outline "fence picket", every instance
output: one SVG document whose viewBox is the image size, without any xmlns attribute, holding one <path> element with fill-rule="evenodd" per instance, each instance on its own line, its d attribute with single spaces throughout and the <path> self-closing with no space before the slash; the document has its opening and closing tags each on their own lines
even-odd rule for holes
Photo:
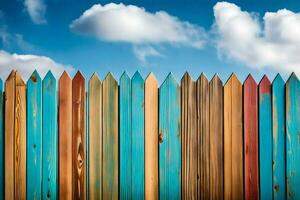
<svg viewBox="0 0 300 200">
<path fill-rule="evenodd" d="M 245 81 L 243 86 L 244 96 L 243 104 L 244 108 L 244 117 L 243 115 L 244 121 L 244 171 L 245 177 L 244 181 L 245 193 L 245 200 L 254 199 L 259 199 L 259 176 L 258 153 L 258 96 L 257 85 L 255 81 L 250 74 Z"/>
<path fill-rule="evenodd" d="M 3 197 L 4 197 L 4 149 L 5 151 L 4 144 L 4 101 L 3 84 L 2 79 L 0 79 L 0 196 Z"/>
<path fill-rule="evenodd" d="M 41 199 L 42 189 L 41 185 L 42 181 L 42 82 L 40 77 L 37 71 L 34 71 L 27 83 L 27 199 Z"/>
<path fill-rule="evenodd" d="M 72 81 L 67 72 L 63 72 L 63 73 L 59 80 L 59 195 L 60 199 L 65 199 L 72 200 Z"/>
<path fill-rule="evenodd" d="M 286 180 L 287 186 L 286 184 L 287 192 L 287 199 L 300 199 L 300 190 L 298 189 L 300 177 L 300 171 L 299 167 L 300 161 L 300 148 L 299 143 L 300 121 L 300 114 L 299 110 L 300 106 L 300 83 L 296 75 L 293 73 L 288 80 L 286 84 L 286 132 L 287 130 L 286 137 L 286 174 L 287 178 Z"/>
<path fill-rule="evenodd" d="M 42 112 L 42 124 L 43 128 L 42 133 L 43 131 L 42 141 L 43 145 L 42 149 L 43 153 L 42 162 L 42 199 L 57 199 L 57 192 L 58 188 L 57 184 L 58 168 L 58 147 L 57 124 L 57 101 L 56 84 L 56 80 L 50 70 L 46 75 L 42 82 L 42 103 L 43 107 Z"/>
<path fill-rule="evenodd" d="M 160 199 L 181 199 L 181 138 L 180 129 L 181 131 L 180 122 L 181 115 L 180 112 L 180 88 L 178 84 L 171 73 L 169 75 L 161 86 L 159 92 L 159 144 L 159 175 L 160 185 L 159 183 L 160 191 Z"/>
<path fill-rule="evenodd" d="M 273 134 L 273 199 L 278 200 L 286 198 L 286 186 L 285 182 L 286 178 L 285 173 L 285 133 L 286 135 L 285 128 L 285 83 L 281 76 L 278 74 L 274 80 L 272 84 L 272 104 Z"/>
<path fill-rule="evenodd" d="M 118 189 L 119 181 L 118 183 L 119 178 L 118 176 L 119 174 L 118 169 L 119 153 L 118 143 L 119 145 L 118 136 L 118 91 L 118 86 L 117 82 L 114 78 L 110 72 L 103 82 L 103 173 L 103 199 L 118 199 Z"/>
<path fill-rule="evenodd" d="M 89 122 L 89 199 L 102 199 L 102 84 L 96 73 L 94 73 L 89 82 L 89 119 L 91 119 Z"/>
</svg>

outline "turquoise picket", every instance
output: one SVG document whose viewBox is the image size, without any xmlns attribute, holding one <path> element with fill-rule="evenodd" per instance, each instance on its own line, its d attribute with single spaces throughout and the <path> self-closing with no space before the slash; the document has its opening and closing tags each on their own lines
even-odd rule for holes
<svg viewBox="0 0 300 200">
<path fill-rule="evenodd" d="M 272 84 L 272 102 L 273 118 L 272 116 L 273 122 L 273 178 L 273 199 L 278 200 L 285 199 L 286 195 L 285 172 L 285 83 L 281 76 L 278 74 L 274 80 Z"/>
<path fill-rule="evenodd" d="M 45 77 L 42 83 L 42 105 L 43 103 L 42 117 L 43 135 L 42 140 L 43 144 L 42 151 L 43 149 L 42 166 L 42 199 L 57 199 L 57 192 L 58 188 L 57 184 L 58 174 L 58 146 L 57 123 L 57 100 L 56 85 L 56 81 L 52 73 L 49 71 Z"/>
<path fill-rule="evenodd" d="M 271 98 L 271 84 L 267 77 L 268 76 L 264 76 L 259 84 L 259 160 L 260 158 L 259 166 L 260 164 L 259 171 L 260 177 L 264 177 L 260 179 L 260 199 L 272 199 L 272 178 L 273 180 L 272 171 L 272 121 Z"/>
<path fill-rule="evenodd" d="M 1 79 L 0 80 L 0 197 L 4 197 L 4 98 L 3 87 L 3 83 Z"/>
<path fill-rule="evenodd" d="M 131 183 L 132 179 L 131 174 L 132 165 L 131 152 L 131 81 L 129 77 L 125 71 L 120 78 L 119 94 L 120 124 L 120 199 L 132 199 L 131 191 L 132 193 Z"/>
<path fill-rule="evenodd" d="M 300 192 L 299 188 L 300 182 L 300 167 L 299 169 L 300 161 L 300 147 L 299 143 L 300 121 L 300 83 L 298 79 L 294 73 L 293 73 L 288 80 L 286 84 L 286 132 L 287 130 L 286 137 L 286 167 L 287 199 L 300 199 Z"/>
<path fill-rule="evenodd" d="M 161 200 L 170 199 L 181 199 L 181 149 L 180 122 L 181 116 L 180 109 L 180 88 L 178 84 L 171 73 L 170 73 L 159 89 L 159 156 L 159 181 L 160 179 L 159 188 L 159 195 Z"/>
<path fill-rule="evenodd" d="M 42 177 L 42 82 L 40 77 L 37 71 L 34 71 L 27 83 L 27 199 L 41 199 L 41 193 L 42 187 L 41 189 Z"/>
<path fill-rule="evenodd" d="M 132 78 L 131 83 L 132 95 L 131 100 L 132 98 L 132 115 L 131 120 L 132 126 L 131 124 L 132 130 L 132 151 L 131 149 L 132 157 L 132 199 L 144 199 L 144 182 L 145 178 L 144 161 L 145 161 L 144 156 L 144 81 L 140 74 L 141 73 L 136 72 Z"/>
</svg>

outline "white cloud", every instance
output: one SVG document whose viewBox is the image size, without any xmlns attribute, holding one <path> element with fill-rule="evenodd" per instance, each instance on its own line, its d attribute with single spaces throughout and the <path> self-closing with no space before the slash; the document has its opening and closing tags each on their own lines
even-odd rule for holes
<svg viewBox="0 0 300 200">
<path fill-rule="evenodd" d="M 164 57 L 163 56 L 161 53 L 151 46 L 147 45 L 136 45 L 133 47 L 133 51 L 137 58 L 143 63 L 147 62 L 146 61 L 146 58 L 151 57 L 156 57 L 154 56 L 158 57 L 156 56 L 160 57 Z"/>
<path fill-rule="evenodd" d="M 300 50 L 300 13 L 295 13 L 286 9 L 279 10 L 276 12 L 268 12 L 264 14 L 263 21 L 260 20 L 257 14 L 244 11 L 234 4 L 225 2 L 219 2 L 214 7 L 214 14 L 215 18 L 214 31 L 217 37 L 216 42 L 218 51 L 221 55 L 247 65 L 247 66 L 259 69 L 266 67 L 272 68 L 279 71 L 300 73 L 300 58 L 299 54 Z"/>
<path fill-rule="evenodd" d="M 32 55 L 10 54 L 10 53 L 3 50 L 0 50 L 0 76 L 4 81 L 8 75 L 11 71 L 12 70 L 16 70 L 20 72 L 25 80 L 27 80 L 33 72 L 35 69 L 39 72 L 41 77 L 44 77 L 48 70 L 51 70 L 54 75 L 58 78 L 63 71 L 66 70 L 71 73 L 74 69 L 70 66 L 55 62 L 55 61 L 48 57 L 42 56 Z"/>
<path fill-rule="evenodd" d="M 46 6 L 43 1 L 44 0 L 25 0 L 24 3 L 24 5 L 32 21 L 36 24 L 43 24 L 47 23 L 46 18 L 45 20 Z"/>
</svg>

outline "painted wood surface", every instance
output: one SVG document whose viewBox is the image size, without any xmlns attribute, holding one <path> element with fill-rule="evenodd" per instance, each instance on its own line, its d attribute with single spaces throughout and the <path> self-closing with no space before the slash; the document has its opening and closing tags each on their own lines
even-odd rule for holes
<svg viewBox="0 0 300 200">
<path fill-rule="evenodd" d="M 119 145 L 118 137 L 119 139 L 118 130 L 118 97 L 118 86 L 117 82 L 114 78 L 110 72 L 103 82 L 103 173 L 103 191 L 103 199 L 117 199 L 119 195 L 118 196 L 119 176 L 119 171 L 118 169 L 119 165 L 118 161 L 119 161 L 119 153 L 118 143 Z"/>
<path fill-rule="evenodd" d="M 145 200 L 157 200 L 158 198 L 158 157 L 158 82 L 156 78 L 152 72 L 147 77 L 145 81 Z"/>
<path fill-rule="evenodd" d="M 198 121 L 197 119 L 198 133 L 197 145 L 198 147 L 198 165 L 197 169 L 199 177 L 199 183 L 197 187 L 197 199 L 209 199 L 209 177 L 210 165 L 209 167 L 210 162 L 209 139 L 209 133 L 210 135 L 209 128 L 209 83 L 207 79 L 203 73 L 202 73 L 197 81 L 197 101 L 198 105 L 197 110 Z"/>
<path fill-rule="evenodd" d="M 72 200 L 72 81 L 67 72 L 64 72 L 59 80 L 59 198 L 61 199 Z"/>
<path fill-rule="evenodd" d="M 224 200 L 239 199 L 243 199 L 244 195 L 243 188 L 243 123 L 242 114 L 243 109 L 242 104 L 243 100 L 242 91 L 242 85 L 235 74 L 232 74 L 226 83 L 224 87 L 224 152 Z"/>
<path fill-rule="evenodd" d="M 13 199 L 15 198 L 14 193 L 14 158 L 14 129 L 15 107 L 15 94 L 16 88 L 15 84 L 16 78 L 16 72 L 12 71 L 8 77 L 5 83 L 5 131 L 4 135 L 5 141 L 4 139 L 5 151 L 5 161 L 4 165 L 5 175 L 5 199 L 8 200 Z"/>
<path fill-rule="evenodd" d="M 182 199 L 197 199 L 197 186 L 198 182 L 197 169 L 197 139 L 198 135 L 197 126 L 197 102 L 196 100 L 197 96 L 197 92 L 196 83 L 193 81 L 188 73 L 185 73 L 181 81 L 181 106 L 182 110 L 181 115 L 181 124 L 182 130 L 181 128 L 182 148 Z"/>
<path fill-rule="evenodd" d="M 73 172 L 72 181 L 73 199 L 82 199 L 82 200 L 86 199 L 86 102 L 85 83 L 85 79 L 79 71 L 75 76 L 72 81 L 72 133 L 73 131 L 72 140 L 72 161 L 73 165 L 72 174 Z"/>
<path fill-rule="evenodd" d="M 52 73 L 49 71 L 43 80 L 42 85 L 42 102 L 43 106 L 42 115 L 42 124 L 43 130 L 42 128 L 43 134 L 42 141 L 43 145 L 42 149 L 43 153 L 42 162 L 43 167 L 42 172 L 42 199 L 57 199 L 58 185 L 58 146 L 57 123 L 57 101 L 56 84 L 56 80 Z"/>
<path fill-rule="evenodd" d="M 299 166 L 300 162 L 300 147 L 299 143 L 300 121 L 300 83 L 296 75 L 293 73 L 288 80 L 286 84 L 286 143 L 286 167 L 287 199 L 300 199 L 300 190 L 298 189 L 299 185 L 300 177 L 300 170 Z"/>
<path fill-rule="evenodd" d="M 120 78 L 120 88 L 119 95 L 120 93 L 119 99 L 120 99 L 119 103 L 120 107 L 120 199 L 132 199 L 132 157 L 131 153 L 132 149 L 132 143 L 131 136 L 132 138 L 131 129 L 131 111 L 132 113 L 131 104 L 131 80 L 125 71 Z"/>
<path fill-rule="evenodd" d="M 89 199 L 102 199 L 102 140 L 102 84 L 96 73 L 94 73 L 89 82 L 89 99 L 88 97 L 89 103 L 89 119 L 91 119 L 88 124 L 89 124 Z"/>
<path fill-rule="evenodd" d="M 271 87 L 271 83 L 267 77 L 268 76 L 264 76 L 259 84 L 259 162 L 260 184 L 260 199 L 272 199 L 273 192 L 272 189 L 273 188 L 272 183 L 273 176 L 272 171 L 272 116 Z"/>
<path fill-rule="evenodd" d="M 37 71 L 35 70 L 27 82 L 27 199 L 41 199 L 42 189 L 41 185 L 42 183 L 42 81 Z"/>
<path fill-rule="evenodd" d="M 223 199 L 223 185 L 224 175 L 223 156 L 224 158 L 223 151 L 223 90 L 222 83 L 219 77 L 216 74 L 212 79 L 209 84 L 209 94 L 210 102 L 209 106 L 210 112 L 209 118 L 210 130 L 210 185 L 210 199 Z"/>
<path fill-rule="evenodd" d="M 285 199 L 286 195 L 286 184 L 285 179 L 286 181 L 285 169 L 286 171 L 285 164 L 285 134 L 286 136 L 285 127 L 285 83 L 281 76 L 278 74 L 275 78 L 272 84 L 272 114 L 273 126 L 272 130 L 273 136 L 273 199 L 278 200 Z"/>
<path fill-rule="evenodd" d="M 4 118 L 4 97 L 3 86 L 3 82 L 1 78 L 0 80 L 0 195 L 3 199 L 4 195 L 4 149 L 5 151 L 4 144 L 4 123 L 5 125 Z"/>
<path fill-rule="evenodd" d="M 246 200 L 259 199 L 259 175 L 258 152 L 258 96 L 257 85 L 255 81 L 250 74 L 245 81 L 243 87 L 244 97 L 243 101 L 244 113 L 243 117 L 244 119 L 244 176 L 245 198 Z"/>
<path fill-rule="evenodd" d="M 145 150 L 144 145 L 144 105 L 144 81 L 139 72 L 136 72 L 133 76 L 131 81 L 132 91 L 132 115 L 131 120 L 132 126 L 131 124 L 132 130 L 132 152 L 131 150 L 132 156 L 132 194 L 133 199 L 144 199 L 145 175 L 145 158 L 144 154 Z"/>
<path fill-rule="evenodd" d="M 181 128 L 180 121 L 181 116 L 180 99 L 180 88 L 178 84 L 174 78 L 172 74 L 169 74 L 166 79 L 161 86 L 159 92 L 159 157 L 159 175 L 160 199 L 181 199 L 181 136 L 180 132 Z"/>
</svg>

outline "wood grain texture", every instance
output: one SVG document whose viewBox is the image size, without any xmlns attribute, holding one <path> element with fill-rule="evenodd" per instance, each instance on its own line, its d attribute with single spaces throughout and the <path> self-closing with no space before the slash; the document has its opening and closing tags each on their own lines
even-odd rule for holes
<svg viewBox="0 0 300 200">
<path fill-rule="evenodd" d="M 197 171 L 198 171 L 199 181 L 197 187 L 197 199 L 209 199 L 209 176 L 210 166 L 209 168 L 210 161 L 209 138 L 209 100 L 209 83 L 207 79 L 203 73 L 202 73 L 197 81 L 197 118 L 198 140 L 197 138 L 198 154 L 198 159 L 197 157 L 198 162 Z"/>
<path fill-rule="evenodd" d="M 89 96 L 88 101 L 89 99 L 89 119 L 91 119 L 89 122 L 89 199 L 102 199 L 102 84 L 96 73 L 94 73 L 89 82 Z"/>
<path fill-rule="evenodd" d="M 180 101 L 180 88 L 178 84 L 171 73 L 170 73 L 165 80 L 161 86 L 159 92 L 159 159 L 159 181 L 160 179 L 159 188 L 159 196 L 161 200 L 170 199 L 181 199 L 181 133 L 181 127 L 180 120 L 181 116 Z"/>
<path fill-rule="evenodd" d="M 34 71 L 27 83 L 27 199 L 41 199 L 42 189 L 41 185 L 42 183 L 42 81 L 37 71 Z"/>
<path fill-rule="evenodd" d="M 260 199 L 272 199 L 273 195 L 272 186 L 273 173 L 272 175 L 272 119 L 271 84 L 267 76 L 264 76 L 259 84 L 259 161 L 260 189 Z"/>
<path fill-rule="evenodd" d="M 300 147 L 299 143 L 300 123 L 300 83 L 296 75 L 293 73 L 288 80 L 286 84 L 286 143 L 286 175 L 287 199 L 300 199 L 299 181 L 300 179 L 300 167 L 299 169 L 300 161 Z"/>
<path fill-rule="evenodd" d="M 15 199 L 26 199 L 26 142 L 26 85 L 22 79 L 21 75 L 17 71 L 16 76 L 16 85 L 15 108 L 15 119 L 14 142 L 14 167 L 15 172 L 14 176 L 15 180 Z"/>
<path fill-rule="evenodd" d="M 59 198 L 61 199 L 72 200 L 72 80 L 65 70 L 59 80 Z"/>
<path fill-rule="evenodd" d="M 15 183 L 14 174 L 14 132 L 15 106 L 15 94 L 16 88 L 15 84 L 16 78 L 16 72 L 12 71 L 8 77 L 5 83 L 5 131 L 4 135 L 5 141 L 4 139 L 5 151 L 5 162 L 4 166 L 5 174 L 5 198 L 6 200 L 10 200 L 15 198 L 14 193 L 14 187 Z"/>
<path fill-rule="evenodd" d="M 197 92 L 196 83 L 193 81 L 188 73 L 185 73 L 181 81 L 181 106 L 182 110 L 181 115 L 181 124 L 182 130 L 181 128 L 182 146 L 182 199 L 197 199 L 197 185 L 198 181 L 197 168 L 197 157 L 198 159 L 197 152 L 198 154 L 197 147 L 197 139 L 198 135 L 197 128 L 197 104 L 196 100 L 197 96 Z"/>
<path fill-rule="evenodd" d="M 56 84 L 56 80 L 52 73 L 49 71 L 44 78 L 42 84 L 42 102 L 43 106 L 42 115 L 43 137 L 42 141 L 43 145 L 42 149 L 43 153 L 42 162 L 42 199 L 57 199 L 58 185 L 58 149 L 57 120 L 57 99 Z"/>
<path fill-rule="evenodd" d="M 224 156 L 223 149 L 223 91 L 222 82 L 216 74 L 212 79 L 209 84 L 209 95 L 210 103 L 209 107 L 210 111 L 209 121 L 210 127 L 210 199 L 223 199 L 223 183 L 224 177 L 223 154 Z"/>
<path fill-rule="evenodd" d="M 132 91 L 132 115 L 131 120 L 132 126 L 132 152 L 131 150 L 132 158 L 132 199 L 144 199 L 145 193 L 144 194 L 145 184 L 145 158 L 144 151 L 145 153 L 144 138 L 144 85 L 144 81 L 139 72 L 136 72 L 133 76 L 131 81 Z"/>
<path fill-rule="evenodd" d="M 132 147 L 132 143 L 131 136 L 132 138 L 131 129 L 131 111 L 132 113 L 131 104 L 131 81 L 127 73 L 125 71 L 120 78 L 119 94 L 120 116 L 120 199 L 132 199 L 132 159 L 131 155 Z"/>
<path fill-rule="evenodd" d="M 243 117 L 244 119 L 244 175 L 245 199 L 248 200 L 259 199 L 259 175 L 258 152 L 258 96 L 257 85 L 255 81 L 250 74 L 245 81 L 243 87 L 244 97 L 243 101 L 244 113 Z"/>
<path fill-rule="evenodd" d="M 4 198 L 4 149 L 5 151 L 4 144 L 4 107 L 4 100 L 3 83 L 1 78 L 0 80 L 0 197 Z"/>
<path fill-rule="evenodd" d="M 145 81 L 145 200 L 158 200 L 158 82 L 156 78 L 152 72 L 147 77 Z"/>
<path fill-rule="evenodd" d="M 114 78 L 110 72 L 103 82 L 103 199 L 118 199 L 119 173 L 118 168 L 119 153 L 118 143 L 119 145 L 118 137 L 119 139 L 118 130 L 118 86 L 117 82 Z"/>
<path fill-rule="evenodd" d="M 232 74 L 226 83 L 224 87 L 224 152 L 224 200 L 239 199 L 243 199 L 244 195 L 243 188 L 243 131 L 242 110 L 243 110 L 242 104 L 243 100 L 242 91 L 242 84 L 238 79 L 235 74 Z"/>
<path fill-rule="evenodd" d="M 285 164 L 285 137 L 286 133 L 285 126 L 285 83 L 281 76 L 278 74 L 274 80 L 272 84 L 272 115 L 273 125 L 272 129 L 273 137 L 273 199 L 275 200 L 286 199 L 286 177 L 285 173 L 286 169 Z"/>
<path fill-rule="evenodd" d="M 85 79 L 79 71 L 75 76 L 72 81 L 72 133 L 73 131 L 72 140 L 72 159 L 73 167 L 72 172 L 73 176 L 72 177 L 72 181 L 73 199 L 86 199 L 86 102 L 85 83 Z"/>
</svg>

